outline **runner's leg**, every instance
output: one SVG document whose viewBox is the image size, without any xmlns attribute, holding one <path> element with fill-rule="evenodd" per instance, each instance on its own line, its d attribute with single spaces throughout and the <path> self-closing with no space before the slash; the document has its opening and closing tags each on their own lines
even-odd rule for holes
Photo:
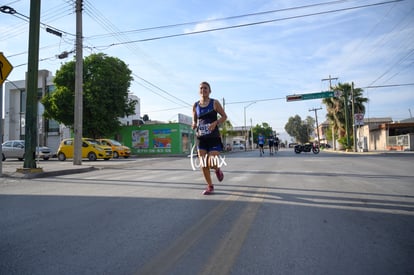
<svg viewBox="0 0 414 275">
<path fill-rule="evenodd" d="M 209 164 L 208 155 L 206 150 L 199 149 L 198 152 L 200 164 L 201 169 L 206 182 L 208 186 L 213 186 L 211 177 L 210 173 L 210 169 Z"/>
<path fill-rule="evenodd" d="M 214 169 L 218 180 L 221 182 L 223 180 L 224 176 L 224 175 L 219 166 L 220 162 L 219 155 L 219 151 L 213 151 L 209 152 L 209 159 L 210 169 Z"/>
</svg>

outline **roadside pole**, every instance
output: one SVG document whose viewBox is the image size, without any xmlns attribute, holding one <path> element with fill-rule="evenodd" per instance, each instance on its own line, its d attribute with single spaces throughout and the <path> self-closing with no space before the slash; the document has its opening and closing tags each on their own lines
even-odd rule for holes
<svg viewBox="0 0 414 275">
<path fill-rule="evenodd" d="M 3 142 L 3 130 L 2 132 L 3 126 L 3 122 L 2 124 L 3 118 L 2 119 L 3 109 L 3 83 L 1 83 L 0 86 L 0 140 L 2 144 Z M 0 146 L 0 177 L 2 177 L 2 160 L 3 162 L 2 155 L 2 146 Z"/>
<path fill-rule="evenodd" d="M 0 137 L 1 145 L 3 142 L 3 122 L 2 124 L 3 118 L 3 84 L 12 70 L 13 68 L 9 61 L 7 59 L 3 54 L 4 53 L 0 52 Z M 2 177 L 2 148 L 0 145 L 0 177 Z"/>
<path fill-rule="evenodd" d="M 26 81 L 27 93 L 26 100 L 25 147 L 25 154 L 23 168 L 28 169 L 36 168 L 36 163 L 35 156 L 37 140 L 37 107 L 38 102 L 37 98 L 38 80 L 39 47 L 40 18 L 41 1 L 31 0 L 30 5 L 29 39 L 28 54 L 27 80 Z"/>
</svg>

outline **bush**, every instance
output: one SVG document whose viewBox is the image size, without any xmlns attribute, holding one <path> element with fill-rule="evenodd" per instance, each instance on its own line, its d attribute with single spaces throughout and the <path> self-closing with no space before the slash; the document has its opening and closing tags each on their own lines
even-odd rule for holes
<svg viewBox="0 0 414 275">
<path fill-rule="evenodd" d="M 351 149 L 353 144 L 353 138 L 351 135 L 350 139 L 349 143 L 350 143 L 348 147 L 347 144 L 347 138 L 346 136 L 344 137 L 340 137 L 342 138 L 338 139 L 338 143 L 339 143 L 346 149 Z"/>
</svg>

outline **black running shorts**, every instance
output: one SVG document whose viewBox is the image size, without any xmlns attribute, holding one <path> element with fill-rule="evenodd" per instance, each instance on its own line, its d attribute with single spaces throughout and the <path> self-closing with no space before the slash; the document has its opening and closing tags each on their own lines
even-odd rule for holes
<svg viewBox="0 0 414 275">
<path fill-rule="evenodd" d="M 208 152 L 215 151 L 222 151 L 223 149 L 223 145 L 220 137 L 210 137 L 208 138 L 197 138 L 197 149 L 200 150 L 204 150 Z"/>
</svg>

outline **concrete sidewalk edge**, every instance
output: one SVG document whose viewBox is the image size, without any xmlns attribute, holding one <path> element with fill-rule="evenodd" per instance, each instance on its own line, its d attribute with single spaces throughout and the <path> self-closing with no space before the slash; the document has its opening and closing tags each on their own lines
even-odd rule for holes
<svg viewBox="0 0 414 275">
<path fill-rule="evenodd" d="M 20 178 L 27 179 L 40 178 L 57 176 L 62 175 L 75 174 L 80 173 L 87 172 L 98 169 L 98 168 L 91 166 L 84 166 L 86 167 L 73 168 L 57 170 L 50 171 L 34 172 L 16 172 L 18 171 L 11 173 L 4 173 L 1 175 L 2 177 L 13 178 Z"/>
</svg>

